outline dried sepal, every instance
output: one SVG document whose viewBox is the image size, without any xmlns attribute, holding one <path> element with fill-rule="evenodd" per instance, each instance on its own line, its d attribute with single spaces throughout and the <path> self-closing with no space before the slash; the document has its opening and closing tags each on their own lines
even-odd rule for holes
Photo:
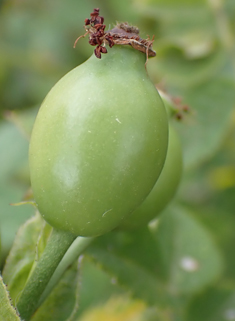
<svg viewBox="0 0 235 321">
<path fill-rule="evenodd" d="M 89 44 L 96 47 L 94 51 L 97 58 L 101 59 L 101 53 L 107 53 L 106 44 L 111 48 L 116 44 L 123 45 L 130 45 L 135 49 L 140 51 L 146 54 L 146 64 L 149 56 L 150 57 L 156 56 L 156 52 L 153 50 L 152 45 L 154 40 L 154 36 L 150 41 L 150 38 L 145 39 L 139 38 L 139 29 L 134 26 L 130 26 L 127 22 L 119 23 L 115 26 L 112 30 L 105 32 L 106 25 L 104 25 L 104 18 L 99 15 L 99 8 L 95 8 L 90 15 L 90 19 L 86 18 L 84 28 L 85 26 L 86 33 L 75 40 L 74 47 L 75 47 L 78 40 L 82 37 L 84 37 L 89 33 Z"/>
</svg>

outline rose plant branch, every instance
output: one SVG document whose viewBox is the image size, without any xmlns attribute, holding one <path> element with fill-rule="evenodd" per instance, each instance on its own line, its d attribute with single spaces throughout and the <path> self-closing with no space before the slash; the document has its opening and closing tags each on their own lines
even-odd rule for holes
<svg viewBox="0 0 235 321">
<path fill-rule="evenodd" d="M 94 239 L 93 237 L 77 237 L 70 247 L 57 267 L 55 271 L 45 289 L 38 303 L 39 307 L 45 300 L 49 295 L 53 289 L 57 284 L 68 267 L 73 264 L 73 263 L 79 256 L 90 244 Z"/>
<path fill-rule="evenodd" d="M 31 316 L 35 311 L 38 305 L 39 300 L 43 292 L 59 263 L 62 259 L 64 255 L 76 237 L 71 233 L 62 231 L 62 230 L 53 229 L 50 237 L 43 253 L 41 257 L 35 267 L 20 296 L 17 304 L 17 308 L 19 312 L 22 319 L 26 321 L 30 320 Z"/>
</svg>

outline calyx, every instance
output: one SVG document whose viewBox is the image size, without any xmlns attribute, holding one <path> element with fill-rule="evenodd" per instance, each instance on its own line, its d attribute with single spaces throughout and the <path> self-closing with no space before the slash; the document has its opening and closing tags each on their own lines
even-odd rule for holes
<svg viewBox="0 0 235 321">
<path fill-rule="evenodd" d="M 145 39 L 140 38 L 139 34 L 139 30 L 136 26 L 131 26 L 126 22 L 122 23 L 118 23 L 114 28 L 106 32 L 105 30 L 104 19 L 102 16 L 99 16 L 99 8 L 95 8 L 93 12 L 90 15 L 90 19 L 86 18 L 84 27 L 86 31 L 86 33 L 75 40 L 74 47 L 75 47 L 78 40 L 83 37 L 89 34 L 89 44 L 96 47 L 94 51 L 96 57 L 100 59 L 102 53 L 104 54 L 108 52 L 105 45 L 108 45 L 111 49 L 115 44 L 122 45 L 130 45 L 135 49 L 145 53 L 147 58 L 156 56 L 156 52 L 152 49 L 153 40 L 155 39 L 150 40 L 149 38 Z"/>
</svg>

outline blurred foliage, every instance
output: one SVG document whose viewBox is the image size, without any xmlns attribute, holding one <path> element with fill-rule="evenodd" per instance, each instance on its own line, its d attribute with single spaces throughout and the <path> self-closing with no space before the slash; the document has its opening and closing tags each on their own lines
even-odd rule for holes
<svg viewBox="0 0 235 321">
<path fill-rule="evenodd" d="M 122 297 L 113 297 L 103 306 L 94 308 L 86 313 L 82 316 L 81 321 L 94 321 L 98 320 L 109 321 L 119 321 L 117 320 L 128 321 L 135 320 L 137 321 L 146 320 L 146 318 L 143 318 L 143 312 L 146 308 L 142 301 L 132 301 L 128 298 Z"/>
<path fill-rule="evenodd" d="M 166 209 L 158 221 L 152 223 L 150 228 L 130 233 L 115 231 L 97 239 L 87 252 L 81 273 L 80 308 L 76 318 L 83 320 L 93 320 L 92 315 L 102 315 L 102 319 L 112 320 L 113 311 L 123 309 L 115 320 L 131 320 L 132 311 L 135 320 L 153 320 L 218 321 L 235 320 L 235 258 L 234 254 L 235 234 L 235 111 L 235 0 L 156 0 L 106 1 L 102 0 L 74 1 L 51 0 L 47 1 L 9 0 L 0 2 L 0 196 L 0 217 L 2 244 L 2 263 L 12 243 L 17 229 L 34 211 L 30 205 L 11 207 L 9 203 L 16 203 L 28 196 L 30 185 L 27 158 L 29 138 L 33 122 L 40 104 L 49 90 L 65 73 L 87 59 L 93 51 L 85 39 L 81 39 L 73 50 L 74 39 L 84 33 L 83 21 L 95 7 L 99 7 L 109 30 L 116 21 L 128 21 L 140 28 L 142 37 L 155 35 L 154 47 L 158 56 L 149 60 L 147 67 L 154 84 L 182 106 L 189 106 L 189 110 L 180 121 L 175 120 L 174 124 L 180 135 L 183 143 L 185 171 L 180 188 L 171 206 Z M 127 294 L 135 298 L 133 302 L 125 299 Z M 130 318 L 125 317 L 129 312 Z"/>
<path fill-rule="evenodd" d="M 8 321 L 20 321 L 20 319 L 11 303 L 8 293 L 4 284 L 1 275 L 0 277 L 0 295 L 1 305 L 0 316 L 0 320 L 3 321 L 7 320 Z"/>
<path fill-rule="evenodd" d="M 2 274 L 11 298 L 15 304 L 19 295 L 19 294 L 23 289 L 27 280 L 31 270 L 34 266 L 35 263 L 39 258 L 44 249 L 51 231 L 52 229 L 41 217 L 39 213 L 35 213 L 37 214 L 22 225 L 18 231 L 11 249 L 10 253 L 8 257 Z"/>
</svg>

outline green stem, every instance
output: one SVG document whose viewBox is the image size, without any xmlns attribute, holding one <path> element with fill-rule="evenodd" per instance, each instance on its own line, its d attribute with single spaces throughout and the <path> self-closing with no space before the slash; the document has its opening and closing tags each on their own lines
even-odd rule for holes
<svg viewBox="0 0 235 321">
<path fill-rule="evenodd" d="M 67 269 L 79 256 L 84 250 L 94 239 L 94 237 L 77 237 L 77 238 L 70 247 L 61 261 L 58 266 L 46 287 L 38 303 L 39 307 L 49 295 L 53 289 L 58 283 L 64 273 Z"/>
<path fill-rule="evenodd" d="M 42 294 L 55 270 L 62 259 L 64 255 L 76 237 L 73 234 L 59 230 L 53 229 L 52 233 L 45 248 L 45 249 L 36 266 L 25 286 L 18 301 L 17 308 L 19 312 L 22 319 L 26 321 L 30 320 L 30 318 L 35 311 L 38 305 L 38 302 Z"/>
</svg>

